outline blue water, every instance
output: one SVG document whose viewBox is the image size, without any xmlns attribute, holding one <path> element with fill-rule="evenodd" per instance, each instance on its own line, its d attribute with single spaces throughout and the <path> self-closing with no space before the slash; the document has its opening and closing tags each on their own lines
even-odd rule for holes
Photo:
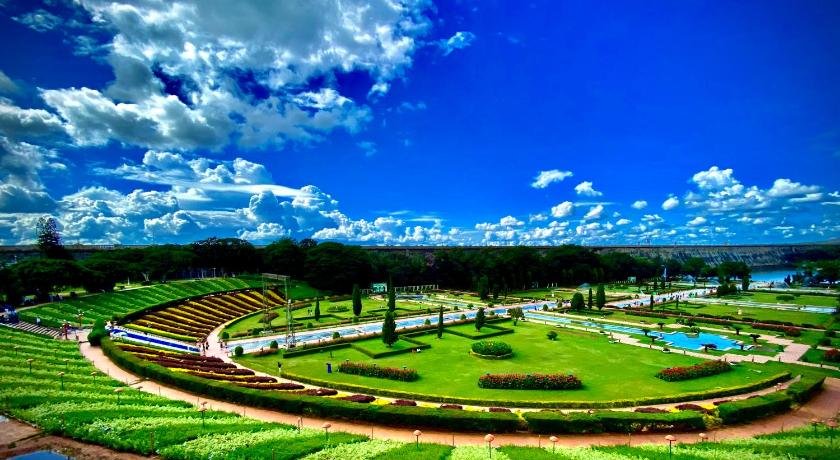
<svg viewBox="0 0 840 460">
<path fill-rule="evenodd" d="M 334 332 L 338 332 L 342 338 L 381 332 L 382 322 L 372 322 L 319 331 L 304 331 L 295 333 L 295 343 L 299 344 L 308 343 L 316 343 L 322 340 L 331 340 Z M 229 347 L 242 346 L 245 352 L 255 351 L 261 348 L 267 348 L 272 341 L 276 341 L 282 347 L 286 346 L 285 336 L 274 336 L 250 341 L 241 341 L 231 342 Z M 410 329 L 424 325 L 427 318 L 433 326 L 438 323 L 438 314 L 395 320 L 397 330 Z M 478 310 L 444 313 L 444 324 L 459 321 L 462 314 L 468 319 L 474 319 Z M 551 308 L 557 305 L 553 302 L 541 302 L 519 306 L 525 311 L 531 311 L 539 309 L 546 303 Z M 497 315 L 504 316 L 511 305 L 484 309 L 487 314 L 493 312 Z"/>
<path fill-rule="evenodd" d="M 660 343 L 673 347 L 694 350 L 702 350 L 704 344 L 715 344 L 718 350 L 723 351 L 740 348 L 741 342 L 730 339 L 720 335 L 702 332 L 695 337 L 681 332 L 672 332 L 664 333 L 652 330 L 649 335 L 656 337 Z M 630 334 L 644 335 L 644 331 L 640 328 L 613 324 L 606 324 L 577 320 L 532 312 L 527 312 L 526 318 L 559 324 L 570 324 Z"/>
<path fill-rule="evenodd" d="M 10 460 L 67 460 L 72 458 L 55 452 L 49 451 L 37 451 L 32 453 L 23 454 L 18 456 L 10 457 Z"/>
<path fill-rule="evenodd" d="M 113 328 L 111 334 L 117 337 L 120 337 L 137 342 L 142 342 L 182 351 L 197 353 L 199 352 L 198 348 L 170 339 L 161 338 L 140 334 L 117 328 Z"/>
<path fill-rule="evenodd" d="M 752 271 L 750 275 L 751 282 L 775 282 L 779 283 L 783 282 L 786 276 L 791 276 L 796 272 L 796 268 L 776 268 L 778 269 L 760 270 Z"/>
</svg>

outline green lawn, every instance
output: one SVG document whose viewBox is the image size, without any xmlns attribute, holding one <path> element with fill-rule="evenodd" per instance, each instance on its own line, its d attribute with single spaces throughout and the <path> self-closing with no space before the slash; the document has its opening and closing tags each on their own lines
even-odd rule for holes
<svg viewBox="0 0 840 460">
<path fill-rule="evenodd" d="M 355 349 L 333 350 L 331 360 L 328 352 L 311 354 L 284 360 L 284 372 L 333 382 L 414 393 L 418 399 L 437 399 L 442 396 L 523 402 L 528 401 L 600 401 L 669 395 L 743 385 L 763 379 L 782 371 L 780 367 L 772 365 L 744 364 L 732 371 L 721 375 L 682 382 L 664 382 L 653 375 L 663 368 L 696 364 L 701 359 L 619 344 L 609 344 L 606 336 L 572 330 L 552 328 L 538 324 L 520 323 L 514 333 L 495 338 L 511 344 L 514 351 L 513 358 L 497 361 L 480 359 L 469 355 L 470 339 L 448 334 L 439 339 L 432 335 L 421 336 L 420 340 L 431 344 L 432 348 L 416 354 L 410 353 L 373 360 Z M 558 373 L 575 373 L 584 383 L 584 389 L 571 391 L 501 390 L 480 389 L 477 385 L 478 377 L 485 373 Z M 348 359 L 352 361 L 375 362 L 381 366 L 399 367 L 407 366 L 418 370 L 421 378 L 413 383 L 325 372 L 325 362 L 336 363 Z M 238 360 L 242 365 L 268 373 L 276 373 L 276 357 L 259 357 L 245 356 Z M 560 335 L 556 341 L 548 341 L 546 332 L 553 329 Z"/>
<path fill-rule="evenodd" d="M 722 298 L 719 304 L 699 304 L 680 302 L 680 310 L 694 315 L 700 313 L 718 316 L 728 316 L 749 321 L 754 320 L 762 321 L 767 320 L 772 320 L 788 322 L 798 325 L 808 324 L 829 327 L 834 321 L 834 316 L 827 314 L 798 311 L 778 310 L 770 308 L 752 307 L 725 304 L 726 300 Z M 667 303 L 656 309 L 667 311 L 672 313 L 676 312 L 675 303 Z M 741 316 L 737 313 L 741 310 Z"/>
<path fill-rule="evenodd" d="M 785 293 L 759 292 L 748 292 L 723 297 L 727 299 L 765 303 L 773 303 L 797 305 L 806 305 L 815 306 L 834 307 L 838 306 L 838 296 L 832 296 L 810 295 L 806 294 L 794 295 L 794 300 L 778 300 L 776 297 Z"/>
</svg>

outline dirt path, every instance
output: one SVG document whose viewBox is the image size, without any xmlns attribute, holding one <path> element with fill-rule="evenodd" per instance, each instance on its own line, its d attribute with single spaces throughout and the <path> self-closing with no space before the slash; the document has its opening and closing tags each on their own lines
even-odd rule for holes
<svg viewBox="0 0 840 460">
<path fill-rule="evenodd" d="M 99 369 L 113 378 L 135 386 L 142 385 L 142 391 L 196 404 L 206 401 L 210 409 L 237 413 L 265 421 L 292 424 L 300 422 L 306 427 L 320 429 L 325 421 L 331 423 L 331 430 L 367 435 L 376 438 L 390 439 L 407 442 L 414 442 L 413 431 L 415 427 L 396 427 L 305 417 L 205 398 L 151 381 L 142 381 L 138 377 L 119 368 L 105 356 L 99 348 L 83 343 L 81 347 L 82 354 Z M 840 410 L 840 379 L 827 378 L 823 392 L 798 410 L 746 425 L 729 427 L 708 432 L 711 439 L 739 438 L 780 431 L 807 424 L 813 418 L 824 419 L 835 416 Z M 630 436 L 617 434 L 570 435 L 559 436 L 559 445 L 567 446 L 626 444 L 630 438 L 633 443 L 661 443 L 664 434 L 642 434 Z M 422 441 L 459 445 L 483 445 L 483 433 L 455 433 L 429 429 L 423 430 Z M 495 445 L 538 445 L 547 443 L 547 437 L 526 433 L 497 434 Z M 681 443 L 698 441 L 698 433 L 673 433 Z"/>
</svg>

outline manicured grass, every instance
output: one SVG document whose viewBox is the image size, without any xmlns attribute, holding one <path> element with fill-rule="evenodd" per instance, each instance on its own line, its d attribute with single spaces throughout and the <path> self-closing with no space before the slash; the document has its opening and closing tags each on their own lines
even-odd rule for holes
<svg viewBox="0 0 840 460">
<path fill-rule="evenodd" d="M 749 321 L 755 320 L 759 321 L 772 320 L 787 322 L 799 325 L 807 324 L 827 327 L 834 323 L 834 315 L 800 311 L 778 310 L 770 308 L 754 307 L 735 305 L 725 305 L 726 299 L 721 299 L 720 303 L 714 304 L 680 302 L 680 310 L 695 315 L 699 313 L 717 316 L 729 316 L 739 319 Z M 675 303 L 668 303 L 656 309 L 671 312 L 676 312 Z M 741 316 L 737 313 L 741 310 Z"/>
<path fill-rule="evenodd" d="M 746 363 L 730 372 L 716 376 L 680 382 L 665 382 L 654 377 L 661 368 L 697 364 L 703 360 L 677 354 L 669 354 L 634 346 L 608 343 L 608 339 L 603 335 L 520 322 L 514 333 L 505 335 L 503 339 L 515 349 L 514 358 L 503 360 L 485 360 L 468 355 L 472 340 L 446 333 L 441 340 L 432 335 L 421 336 L 421 340 L 431 344 L 432 348 L 416 354 L 412 353 L 372 360 L 355 349 L 333 350 L 331 360 L 328 352 L 315 353 L 284 360 L 284 372 L 333 382 L 414 393 L 420 399 L 447 396 L 475 399 L 524 401 L 605 401 L 670 395 L 746 385 L 783 371 L 780 367 Z M 512 391 L 477 388 L 478 378 L 485 373 L 571 373 L 582 379 L 585 388 L 571 391 L 544 391 L 532 390 Z M 419 371 L 420 379 L 414 382 L 384 381 L 375 378 L 324 372 L 326 361 L 338 362 L 346 360 L 364 362 L 376 362 L 379 366 L 396 367 L 408 366 Z M 238 361 L 248 367 L 270 373 L 276 372 L 276 358 L 245 356 Z M 546 333 L 555 329 L 559 335 L 556 341 L 547 340 Z"/>
<path fill-rule="evenodd" d="M 797 295 L 793 294 L 793 300 L 778 300 L 777 296 L 785 294 L 781 292 L 777 293 L 767 292 L 748 292 L 725 296 L 724 299 L 727 299 L 765 303 L 772 303 L 798 305 L 804 305 L 830 307 L 834 307 L 838 306 L 838 298 L 836 295 L 830 296 L 826 296 L 802 294 Z"/>
</svg>

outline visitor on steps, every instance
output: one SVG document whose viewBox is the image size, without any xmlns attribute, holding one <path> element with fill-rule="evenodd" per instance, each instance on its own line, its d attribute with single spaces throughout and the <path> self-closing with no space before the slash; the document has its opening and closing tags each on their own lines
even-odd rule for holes
<svg viewBox="0 0 840 460">
<path fill-rule="evenodd" d="M 40 327 L 41 325 L 41 319 L 40 317 L 36 317 L 36 326 Z"/>
</svg>

